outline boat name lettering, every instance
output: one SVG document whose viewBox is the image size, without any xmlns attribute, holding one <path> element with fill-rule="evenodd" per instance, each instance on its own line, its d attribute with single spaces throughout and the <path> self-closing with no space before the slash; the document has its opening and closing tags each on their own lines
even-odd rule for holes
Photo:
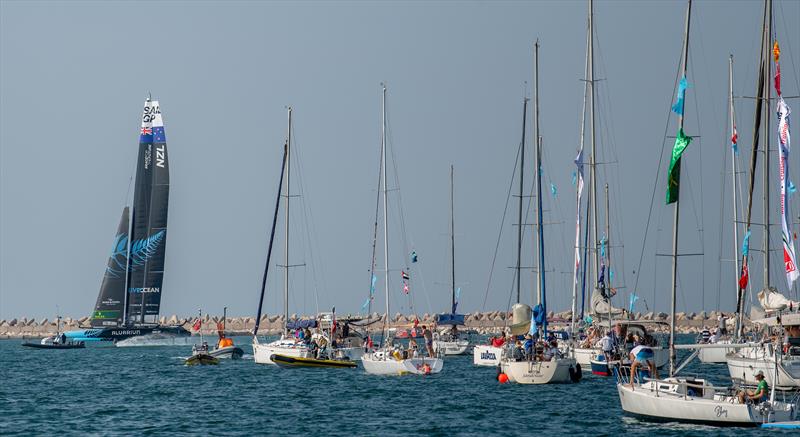
<svg viewBox="0 0 800 437">
<path fill-rule="evenodd" d="M 144 123 L 149 123 L 155 120 L 156 116 L 160 113 L 160 106 L 144 106 L 144 113 L 142 119 Z"/>
<path fill-rule="evenodd" d="M 717 406 L 716 405 L 715 410 L 716 417 L 723 417 L 723 416 L 727 418 L 728 416 L 728 410 L 724 408 L 721 406 Z"/>
<path fill-rule="evenodd" d="M 134 335 L 138 335 L 142 332 L 139 330 L 121 330 L 117 331 L 112 331 L 112 335 L 117 336 Z"/>
<path fill-rule="evenodd" d="M 160 288 L 158 287 L 131 287 L 133 288 L 129 288 L 129 292 L 132 293 L 160 293 Z"/>
<path fill-rule="evenodd" d="M 165 146 L 162 144 L 157 147 L 156 152 L 156 165 L 159 167 L 164 168 L 165 164 Z"/>
<path fill-rule="evenodd" d="M 487 351 L 481 353 L 480 358 L 482 360 L 496 360 L 496 356 L 495 353 Z"/>
</svg>

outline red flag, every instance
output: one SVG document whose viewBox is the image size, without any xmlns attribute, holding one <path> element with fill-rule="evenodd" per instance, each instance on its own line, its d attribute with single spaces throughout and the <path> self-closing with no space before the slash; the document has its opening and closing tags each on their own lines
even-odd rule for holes
<svg viewBox="0 0 800 437">
<path fill-rule="evenodd" d="M 407 294 L 409 293 L 409 288 L 408 283 L 405 283 L 404 281 L 403 287 L 403 291 L 406 295 Z"/>
<path fill-rule="evenodd" d="M 192 327 L 194 331 L 198 331 L 201 329 L 202 323 L 201 319 L 198 318 Z"/>
<path fill-rule="evenodd" d="M 744 289 L 747 287 L 749 279 L 748 269 L 747 265 L 743 265 L 742 268 L 742 274 L 739 280 L 739 285 L 740 289 Z"/>
</svg>

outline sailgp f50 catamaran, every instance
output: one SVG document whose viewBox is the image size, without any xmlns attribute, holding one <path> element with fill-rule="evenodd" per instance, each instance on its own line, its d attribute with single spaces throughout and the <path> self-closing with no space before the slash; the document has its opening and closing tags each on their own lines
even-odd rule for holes
<svg viewBox="0 0 800 437">
<path fill-rule="evenodd" d="M 115 342 L 118 346 L 135 345 L 184 344 L 191 333 L 179 325 L 164 326 L 158 323 L 163 279 L 166 243 L 169 188 L 169 169 L 166 140 L 159 102 L 148 98 L 145 102 L 142 119 L 132 213 L 129 206 L 124 207 L 95 307 L 90 320 L 91 328 L 66 332 L 68 338 L 83 341 L 98 340 Z"/>
</svg>

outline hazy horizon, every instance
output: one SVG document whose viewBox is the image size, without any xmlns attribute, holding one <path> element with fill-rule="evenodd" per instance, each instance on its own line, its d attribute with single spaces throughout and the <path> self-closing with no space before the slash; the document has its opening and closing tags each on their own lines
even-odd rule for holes
<svg viewBox="0 0 800 437">
<path fill-rule="evenodd" d="M 585 1 L 482 2 L 61 2 L 0 0 L 0 319 L 54 317 L 57 307 L 65 317 L 91 314 L 121 210 L 129 200 L 142 104 L 150 92 L 161 103 L 169 151 L 171 174 L 169 225 L 161 315 L 191 316 L 200 308 L 211 314 L 255 316 L 286 133 L 286 106 L 293 106 L 295 156 L 292 189 L 304 196 L 293 201 L 290 264 L 307 264 L 293 270 L 289 313 L 310 314 L 336 306 L 337 313 L 358 313 L 369 291 L 380 140 L 380 83 L 387 82 L 390 145 L 398 173 L 405 216 L 401 223 L 394 209 L 390 226 L 392 313 L 449 311 L 449 166 L 455 165 L 456 285 L 461 288 L 460 312 L 505 310 L 511 298 L 515 246 L 516 199 L 511 199 L 488 292 L 487 285 L 521 134 L 523 97 L 531 97 L 534 40 L 540 42 L 540 129 L 543 137 L 548 309 L 557 312 L 570 308 L 575 209 L 574 160 L 579 141 L 588 8 Z M 670 259 L 659 255 L 671 251 L 672 208 L 663 204 L 668 158 L 676 128 L 673 104 L 682 40 L 686 2 L 595 1 L 596 95 L 599 201 L 604 216 L 602 185 L 609 183 L 613 282 L 621 288 L 615 306 L 627 307 L 630 291 L 640 296 L 634 311 L 669 311 Z M 686 109 L 686 132 L 695 138 L 683 157 L 681 253 L 704 253 L 680 261 L 678 311 L 734 310 L 733 242 L 727 105 L 729 53 L 734 55 L 734 95 L 754 95 L 761 29 L 761 1 L 693 3 Z M 800 2 L 774 1 L 775 31 L 780 42 L 783 95 L 799 96 Z M 753 98 L 736 100 L 741 169 L 748 167 L 753 120 Z M 282 313 L 283 273 L 272 267 L 264 306 L 268 314 Z M 771 156 L 772 223 L 779 223 L 777 159 Z M 770 283 L 797 299 L 797 285 L 789 291 L 776 253 Z M 526 192 L 532 177 L 532 110 L 529 106 L 526 159 Z M 399 270 L 412 266 L 411 303 L 403 294 Z M 535 285 L 532 271 L 524 271 L 522 300 L 530 303 Z M 281 217 L 272 265 L 283 263 L 283 222 Z M 533 237 L 527 229 L 522 266 L 533 264 Z M 754 289 L 761 284 L 761 260 L 754 256 L 750 269 Z M 383 312 L 383 280 L 380 272 L 373 311 Z M 647 243 L 642 246 L 655 181 L 655 203 Z M 790 175 L 800 175 L 800 150 L 790 156 Z M 793 218 L 800 212 L 800 197 L 790 197 Z M 751 249 L 761 248 L 760 230 L 754 228 Z M 780 247 L 780 232 L 772 232 L 772 250 Z M 760 197 L 754 207 L 754 222 L 761 220 Z M 786 99 L 798 116 L 800 99 Z M 419 254 L 420 263 L 408 263 L 411 249 Z M 769 128 L 775 148 L 776 117 Z M 397 190 L 389 194 L 396 209 Z"/>
</svg>

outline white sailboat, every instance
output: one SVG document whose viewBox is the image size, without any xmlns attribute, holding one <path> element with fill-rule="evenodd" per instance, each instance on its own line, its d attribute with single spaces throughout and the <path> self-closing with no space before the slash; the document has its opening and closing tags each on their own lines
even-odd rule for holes
<svg viewBox="0 0 800 437">
<path fill-rule="evenodd" d="M 774 85 L 777 98 L 779 171 L 781 191 L 780 210 L 782 222 L 783 261 L 789 289 L 800 275 L 797 270 L 794 245 L 789 228 L 788 191 L 788 160 L 790 148 L 789 116 L 791 111 L 781 94 L 779 64 L 780 50 L 777 40 L 772 44 L 772 0 L 765 0 L 758 96 L 756 100 L 756 123 L 754 135 L 754 160 L 760 128 L 764 128 L 760 136 L 763 142 L 764 156 L 763 200 L 764 212 L 764 287 L 758 294 L 759 303 L 769 317 L 757 324 L 764 329 L 768 340 L 753 348 L 743 348 L 727 356 L 728 367 L 732 380 L 747 384 L 755 383 L 751 370 L 760 370 L 764 372 L 767 382 L 781 389 L 800 389 L 800 318 L 800 303 L 788 299 L 770 284 L 770 270 L 769 247 L 770 237 L 769 215 L 770 209 L 769 172 L 770 122 L 772 111 L 771 83 L 772 73 L 770 54 L 774 60 L 776 73 Z M 764 121 L 759 127 L 758 123 L 762 117 Z M 746 267 L 747 256 L 742 258 Z M 748 210 L 748 229 L 750 223 Z M 771 334 L 776 340 L 769 339 Z"/>
<path fill-rule="evenodd" d="M 674 167 L 680 166 L 680 156 L 692 139 L 683 134 L 685 82 L 688 56 L 688 47 L 691 11 L 691 0 L 688 0 L 686 16 L 682 60 L 682 89 L 678 94 L 678 101 L 672 110 L 678 114 L 678 131 L 670 169 L 670 184 L 668 188 L 668 203 L 675 203 L 673 232 L 670 343 L 670 360 L 669 377 L 665 379 L 652 379 L 630 374 L 630 369 L 618 368 L 617 390 L 622 408 L 627 413 L 651 419 L 687 422 L 700 422 L 718 425 L 754 425 L 765 422 L 793 420 L 796 413 L 794 404 L 775 401 L 774 387 L 769 401 L 740 403 L 731 388 L 714 387 L 706 379 L 676 376 L 675 350 L 675 307 L 676 303 L 679 206 L 679 176 L 672 173 Z"/>
<path fill-rule="evenodd" d="M 574 358 L 562 356 L 555 346 L 539 344 L 533 346 L 531 353 L 526 357 L 518 357 L 513 354 L 506 354 L 500 361 L 500 371 L 507 376 L 509 381 L 524 384 L 541 384 L 577 382 L 580 378 L 580 370 Z M 547 338 L 547 311 L 546 298 L 544 242 L 543 223 L 543 208 L 541 183 L 542 167 L 542 140 L 539 130 L 539 89 L 538 85 L 539 73 L 539 44 L 538 39 L 535 44 L 535 114 L 534 118 L 535 133 L 534 137 L 535 145 L 535 168 L 537 197 L 537 212 L 535 216 L 538 256 L 537 274 L 538 304 L 534 312 L 534 317 L 531 321 L 530 333 L 536 332 L 542 338 Z M 536 351 L 537 347 L 549 349 L 548 353 L 539 355 Z"/>
<path fill-rule="evenodd" d="M 271 357 L 276 354 L 299 358 L 307 358 L 311 356 L 309 348 L 302 342 L 289 335 L 288 323 L 289 276 L 288 271 L 290 267 L 289 258 L 289 232 L 290 218 L 289 214 L 290 188 L 290 167 L 292 128 L 292 109 L 290 106 L 287 111 L 288 124 L 287 131 L 287 139 L 285 144 L 283 162 L 277 198 L 262 285 L 252 343 L 254 360 L 258 364 L 275 364 Z M 284 279 L 284 324 L 280 339 L 267 343 L 261 343 L 257 335 L 261 317 L 263 301 L 266 285 L 280 204 L 281 197 L 285 197 L 285 225 L 284 266 L 285 270 Z M 284 196 L 281 192 L 281 187 L 284 182 L 284 175 L 286 183 L 286 192 Z"/>
<path fill-rule="evenodd" d="M 447 313 L 437 314 L 436 321 L 438 326 L 450 326 L 450 327 L 434 334 L 433 349 L 437 354 L 446 355 L 460 355 L 464 354 L 468 351 L 470 343 L 468 338 L 458 331 L 457 327 L 465 324 L 465 316 L 456 312 L 459 297 L 457 293 L 455 279 L 455 254 L 454 221 L 454 172 L 452 164 L 450 170 L 450 196 L 451 224 L 450 228 L 451 250 L 451 312 Z"/>
<path fill-rule="evenodd" d="M 379 348 L 365 353 L 362 357 L 362 363 L 366 372 L 373 375 L 434 374 L 441 372 L 443 367 L 443 360 L 438 357 L 411 356 L 405 355 L 392 345 L 391 339 L 386 335 L 382 335 L 383 343 Z M 381 149 L 381 189 L 383 197 L 384 241 L 385 305 L 385 320 L 383 329 L 384 333 L 390 317 L 389 272 L 388 225 L 387 175 L 386 112 L 386 86 L 382 85 L 382 126 Z"/>
</svg>

